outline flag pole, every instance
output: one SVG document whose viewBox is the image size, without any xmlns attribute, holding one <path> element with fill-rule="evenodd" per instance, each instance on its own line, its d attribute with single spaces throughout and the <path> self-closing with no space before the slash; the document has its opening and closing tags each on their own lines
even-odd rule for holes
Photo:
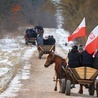
<svg viewBox="0 0 98 98">
<path fill-rule="evenodd" d="M 87 40 L 87 28 L 85 29 L 86 35 L 84 38 L 85 44 Z M 86 27 L 86 23 L 85 21 L 85 25 Z M 86 19 L 85 20 L 86 22 Z"/>
<path fill-rule="evenodd" d="M 87 36 L 85 36 L 84 38 L 85 44 L 87 40 Z"/>
</svg>

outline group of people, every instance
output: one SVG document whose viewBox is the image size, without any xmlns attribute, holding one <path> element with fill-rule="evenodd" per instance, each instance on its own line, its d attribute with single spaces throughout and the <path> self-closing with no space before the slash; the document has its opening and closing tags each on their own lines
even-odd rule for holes
<svg viewBox="0 0 98 98">
<path fill-rule="evenodd" d="M 90 54 L 85 50 L 83 50 L 83 46 L 81 45 L 80 44 L 79 49 L 77 45 L 74 45 L 71 50 L 70 52 L 69 50 L 68 57 L 68 67 L 70 68 L 74 68 L 78 67 L 85 66 L 98 69 L 98 54 L 97 52 L 94 58 L 93 55 L 94 54 Z"/>
<path fill-rule="evenodd" d="M 25 38 L 28 39 L 33 38 L 37 38 L 37 35 L 44 32 L 43 27 L 41 26 L 36 26 L 33 28 L 27 28 L 26 32 L 25 33 Z"/>
<path fill-rule="evenodd" d="M 51 35 L 47 36 L 47 39 L 43 38 L 44 30 L 42 26 L 38 25 L 39 26 L 35 26 L 34 28 L 27 29 L 25 33 L 25 37 L 24 37 L 26 41 L 32 38 L 35 38 L 37 43 L 37 45 L 54 45 L 56 42 L 55 37 L 54 39 L 53 35 Z"/>
<path fill-rule="evenodd" d="M 28 27 L 25 33 L 25 39 L 36 38 L 37 36 L 37 32 L 32 28 L 29 29 Z"/>
<path fill-rule="evenodd" d="M 55 45 L 56 41 L 54 37 L 52 36 L 54 35 L 45 36 L 48 38 L 43 38 L 43 35 L 39 35 L 37 38 L 37 44 L 40 45 Z"/>
</svg>

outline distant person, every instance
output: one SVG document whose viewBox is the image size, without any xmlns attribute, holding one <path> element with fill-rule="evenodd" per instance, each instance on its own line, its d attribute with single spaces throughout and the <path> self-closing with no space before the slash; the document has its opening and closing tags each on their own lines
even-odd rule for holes
<svg viewBox="0 0 98 98">
<path fill-rule="evenodd" d="M 32 30 L 32 38 L 37 38 L 37 34 L 35 30 Z"/>
<path fill-rule="evenodd" d="M 42 26 L 38 25 L 37 24 L 34 28 L 34 29 L 37 33 L 38 34 L 43 34 L 44 32 L 44 30 Z"/>
<path fill-rule="evenodd" d="M 44 41 L 44 45 L 49 45 L 49 36 L 45 36 Z"/>
<path fill-rule="evenodd" d="M 78 51 L 80 52 L 78 53 L 82 53 L 83 51 L 83 45 L 79 45 Z"/>
<path fill-rule="evenodd" d="M 80 66 L 80 64 L 81 58 L 80 60 L 81 56 L 80 53 L 78 51 L 78 46 L 74 45 L 71 50 L 70 52 L 69 50 L 68 57 L 68 67 L 71 68 L 75 68 Z"/>
<path fill-rule="evenodd" d="M 67 43 L 65 43 L 65 46 L 67 46 Z"/>
<path fill-rule="evenodd" d="M 29 39 L 32 38 L 36 38 L 37 36 L 37 34 L 35 30 L 34 31 L 32 27 L 31 29 L 27 29 L 25 33 L 25 38 Z"/>
<path fill-rule="evenodd" d="M 43 45 L 44 44 L 43 40 L 44 42 L 43 38 L 43 34 L 39 34 L 37 37 L 37 45 Z"/>
<path fill-rule="evenodd" d="M 53 36 L 52 34 L 50 37 L 49 35 L 49 45 L 55 45 L 56 41 L 54 37 Z"/>
</svg>

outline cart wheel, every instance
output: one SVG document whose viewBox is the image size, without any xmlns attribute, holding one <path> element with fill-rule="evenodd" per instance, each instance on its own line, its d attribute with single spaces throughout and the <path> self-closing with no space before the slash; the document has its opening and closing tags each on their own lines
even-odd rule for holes
<svg viewBox="0 0 98 98">
<path fill-rule="evenodd" d="M 96 84 L 96 92 L 98 98 L 98 81 Z"/>
<path fill-rule="evenodd" d="M 94 95 L 95 87 L 94 88 L 94 83 L 90 85 L 89 90 L 89 95 Z"/>
<path fill-rule="evenodd" d="M 68 80 L 66 82 L 66 88 L 65 93 L 66 95 L 70 95 L 71 89 L 71 82 L 72 81 Z"/>
<path fill-rule="evenodd" d="M 35 45 L 36 45 L 35 41 L 33 41 L 32 44 Z"/>
<path fill-rule="evenodd" d="M 28 41 L 26 40 L 25 44 L 28 45 Z"/>
<path fill-rule="evenodd" d="M 65 78 L 64 78 L 62 79 L 61 80 L 61 93 L 65 93 L 66 84 L 65 83 Z"/>
</svg>

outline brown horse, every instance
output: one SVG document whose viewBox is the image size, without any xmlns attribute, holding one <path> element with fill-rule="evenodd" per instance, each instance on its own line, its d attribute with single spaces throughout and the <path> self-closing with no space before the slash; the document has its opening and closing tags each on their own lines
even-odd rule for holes
<svg viewBox="0 0 98 98">
<path fill-rule="evenodd" d="M 61 83 L 60 79 L 65 78 L 65 73 L 62 67 L 62 66 L 66 67 L 67 63 L 66 63 L 65 59 L 64 59 L 61 57 L 51 52 L 47 57 L 47 59 L 44 65 L 45 67 L 49 67 L 51 64 L 55 63 L 55 68 L 56 78 L 55 82 L 56 80 L 56 82 L 54 90 L 57 91 L 57 83 L 59 79 L 60 89 L 61 92 Z"/>
<path fill-rule="evenodd" d="M 56 81 L 55 79 L 56 83 L 55 86 L 54 91 L 57 91 L 57 83 L 59 79 L 60 89 L 60 90 L 62 93 L 61 88 L 61 81 L 60 80 L 64 78 L 67 78 L 67 75 L 66 75 L 64 70 L 63 70 L 62 66 L 65 67 L 67 66 L 67 64 L 66 60 L 59 56 L 51 52 L 47 57 L 47 59 L 44 65 L 46 68 L 53 64 L 54 62 L 55 64 L 55 69 L 56 77 Z M 80 87 L 78 93 L 82 94 L 83 92 L 83 87 L 80 83 Z"/>
</svg>

